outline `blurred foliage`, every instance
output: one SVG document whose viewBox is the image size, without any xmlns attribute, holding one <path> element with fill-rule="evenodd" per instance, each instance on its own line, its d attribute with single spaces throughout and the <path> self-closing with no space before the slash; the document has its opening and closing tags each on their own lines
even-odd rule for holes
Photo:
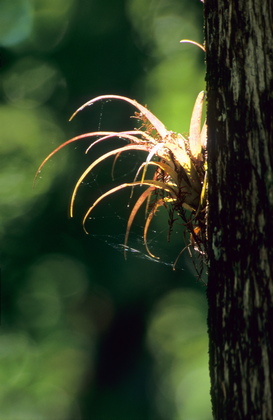
<svg viewBox="0 0 273 420">
<path fill-rule="evenodd" d="M 136 230 L 131 235 L 132 254 L 126 262 L 120 249 L 125 229 L 128 195 L 124 202 L 119 196 L 103 206 L 94 221 L 94 235 L 85 236 L 80 225 L 81 207 L 85 208 L 110 179 L 111 162 L 100 170 L 84 185 L 75 220 L 67 220 L 67 210 L 69 197 L 76 178 L 89 162 L 89 156 L 84 155 L 85 145 L 67 148 L 46 165 L 34 190 L 32 185 L 35 172 L 41 161 L 54 147 L 75 134 L 99 129 L 124 129 L 131 125 L 132 109 L 111 103 L 87 109 L 70 124 L 68 119 L 72 112 L 85 101 L 99 94 L 114 93 L 128 96 L 146 104 L 173 131 L 187 132 L 192 107 L 197 93 L 204 88 L 204 54 L 193 46 L 179 44 L 180 39 L 189 37 L 202 43 L 202 4 L 197 0 L 104 0 L 100 2 L 69 0 L 0 0 L 1 9 L 0 22 L 0 88 L 1 230 L 2 305 L 1 318 L 0 357 L 1 361 L 0 388 L 1 420 L 78 420 L 92 418 L 99 420 L 170 419 L 205 420 L 210 418 L 207 354 L 205 291 L 203 285 L 195 280 L 191 262 L 184 253 L 180 260 L 180 269 L 174 272 L 167 258 L 158 263 L 146 259 L 139 241 L 141 233 Z M 184 245 L 183 234 L 175 232 L 170 244 L 165 243 L 167 234 L 166 219 L 160 213 L 154 226 L 154 246 L 167 255 L 172 251 L 174 258 Z M 130 166 L 138 156 L 131 156 L 129 164 L 124 158 L 121 164 Z"/>
</svg>

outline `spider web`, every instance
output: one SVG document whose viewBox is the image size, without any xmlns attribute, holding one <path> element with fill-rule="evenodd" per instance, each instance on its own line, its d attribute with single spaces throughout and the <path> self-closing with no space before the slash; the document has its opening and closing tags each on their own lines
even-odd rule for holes
<svg viewBox="0 0 273 420">
<path fill-rule="evenodd" d="M 105 198 L 92 213 L 91 217 L 87 221 L 87 228 L 89 235 L 103 242 L 118 252 L 123 253 L 128 260 L 130 257 L 142 259 L 167 266 L 171 269 L 181 270 L 190 269 L 196 276 L 196 267 L 201 264 L 198 260 L 198 253 L 189 251 L 189 237 L 186 236 L 184 227 L 181 219 L 174 223 L 171 234 L 168 222 L 168 214 L 165 208 L 161 208 L 154 218 L 149 228 L 147 243 L 150 251 L 158 258 L 153 258 L 146 250 L 143 239 L 143 232 L 145 221 L 145 213 L 144 209 L 136 215 L 131 228 L 128 243 L 124 245 L 127 222 L 130 212 L 139 192 L 138 187 L 135 187 L 133 200 L 129 200 L 130 192 L 122 192 L 126 198 L 117 198 L 116 194 Z M 132 182 L 137 171 L 143 160 L 143 155 L 136 152 L 128 152 L 119 156 L 115 165 L 115 179 L 105 183 L 106 173 L 111 177 L 111 163 L 106 165 L 100 163 L 82 184 L 80 190 L 84 187 L 85 191 L 82 201 L 82 205 L 85 210 L 102 194 L 115 186 L 125 182 Z M 102 120 L 105 112 L 104 103 L 102 102 L 99 114 L 98 131 L 102 129 Z M 113 143 L 108 143 L 98 148 L 101 156 L 101 149 L 113 149 Z M 88 196 L 88 205 L 85 201 Z M 103 180 L 100 179 L 103 173 Z M 120 144 L 121 140 L 116 140 Z"/>
<path fill-rule="evenodd" d="M 202 256 L 191 247 L 184 236 L 184 229 L 181 225 L 173 229 L 170 240 L 168 242 L 168 226 L 163 224 L 162 228 L 158 227 L 154 228 L 150 228 L 148 243 L 149 249 L 157 258 L 150 256 L 146 250 L 143 242 L 143 224 L 134 223 L 131 229 L 127 246 L 124 245 L 125 235 L 127 220 L 115 211 L 113 211 L 114 205 L 108 203 L 107 207 L 112 210 L 112 215 L 108 217 L 106 216 L 97 216 L 93 218 L 90 223 L 90 229 L 94 225 L 100 226 L 105 223 L 107 217 L 110 225 L 121 226 L 117 233 L 113 233 L 113 228 L 108 228 L 108 232 L 104 233 L 95 233 L 91 231 L 88 234 L 97 240 L 101 241 L 117 252 L 124 255 L 124 259 L 128 262 L 133 258 L 149 261 L 153 264 L 159 264 L 169 267 L 171 271 L 189 271 L 192 275 L 205 284 L 207 280 L 206 267 Z"/>
<path fill-rule="evenodd" d="M 91 217 L 87 219 L 86 228 L 90 236 L 106 244 L 110 247 L 123 255 L 129 262 L 131 258 L 137 258 L 170 267 L 170 270 L 190 270 L 196 275 L 194 268 L 193 261 L 194 253 L 191 258 L 188 249 L 189 238 L 185 233 L 185 229 L 181 220 L 178 217 L 171 230 L 169 233 L 168 214 L 167 210 L 163 207 L 156 214 L 149 228 L 147 241 L 149 249 L 156 258 L 152 257 L 147 251 L 144 244 L 143 236 L 143 232 L 145 221 L 145 203 L 142 210 L 136 216 L 131 227 L 128 242 L 125 247 L 124 243 L 127 223 L 130 212 L 139 194 L 139 189 L 135 188 L 133 197 L 130 200 L 130 187 L 121 193 L 121 198 L 119 193 L 105 198 L 92 213 Z M 90 174 L 87 181 L 83 182 L 81 189 L 84 189 L 82 201 L 85 211 L 94 200 L 110 188 L 114 186 L 111 182 L 107 185 L 99 180 L 99 169 L 97 174 Z M 137 162 L 135 166 L 130 168 L 129 172 L 123 174 L 115 180 L 115 184 L 121 184 L 121 178 L 131 179 L 139 165 Z M 90 197 L 89 191 L 91 194 L 91 200 L 86 206 L 86 197 Z"/>
</svg>

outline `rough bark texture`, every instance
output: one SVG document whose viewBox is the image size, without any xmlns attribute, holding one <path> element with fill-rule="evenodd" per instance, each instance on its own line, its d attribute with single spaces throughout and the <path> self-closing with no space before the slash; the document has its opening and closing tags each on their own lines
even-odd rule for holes
<svg viewBox="0 0 273 420">
<path fill-rule="evenodd" d="M 267 420 L 273 419 L 273 5 L 272 0 L 206 0 L 204 7 L 205 13 L 205 32 L 207 56 L 207 77 L 208 123 L 209 212 L 208 216 L 209 256 L 208 300 L 209 308 L 208 320 L 210 345 L 209 350 L 210 356 L 211 394 L 214 418 L 218 420 L 230 419 Z"/>
</svg>

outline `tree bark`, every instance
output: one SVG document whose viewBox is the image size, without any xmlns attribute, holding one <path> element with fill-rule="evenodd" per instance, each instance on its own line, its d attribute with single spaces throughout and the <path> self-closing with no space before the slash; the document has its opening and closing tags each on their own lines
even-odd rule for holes
<svg viewBox="0 0 273 420">
<path fill-rule="evenodd" d="M 211 396 L 214 418 L 218 420 L 230 419 L 267 420 L 273 419 L 273 4 L 271 0 L 206 0 L 204 5 L 207 72 L 208 169 L 208 237 L 209 269 L 207 295 L 209 308 L 208 317 Z"/>
</svg>

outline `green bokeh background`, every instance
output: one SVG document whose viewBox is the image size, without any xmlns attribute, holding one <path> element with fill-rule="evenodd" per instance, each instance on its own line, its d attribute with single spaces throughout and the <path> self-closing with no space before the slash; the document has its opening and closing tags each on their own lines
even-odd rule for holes
<svg viewBox="0 0 273 420">
<path fill-rule="evenodd" d="M 97 95 L 116 94 L 128 96 L 144 104 L 172 131 L 187 132 L 195 96 L 204 88 L 204 56 L 201 50 L 191 45 L 178 43 L 180 39 L 187 38 L 202 42 L 202 3 L 197 0 L 63 0 L 0 0 L 1 103 L 0 108 L 1 263 L 0 420 L 207 420 L 211 419 L 207 359 L 206 308 L 205 287 L 197 280 L 190 260 L 184 252 L 175 272 L 170 265 L 184 245 L 183 233 L 177 227 L 169 244 L 166 240 L 168 228 L 166 214 L 159 212 L 151 232 L 152 250 L 162 256 L 158 263 L 146 259 L 141 242 L 142 215 L 137 218 L 129 243 L 131 249 L 126 262 L 121 251 L 128 214 L 129 192 L 111 197 L 101 204 L 88 226 L 90 234 L 86 235 L 81 228 L 81 218 L 94 199 L 113 185 L 110 177 L 111 162 L 102 164 L 81 187 L 76 203 L 75 219 L 68 219 L 68 203 L 76 179 L 94 158 L 109 149 L 109 143 L 100 145 L 89 154 L 84 154 L 88 140 L 68 147 L 51 159 L 41 173 L 34 190 L 32 185 L 35 172 L 43 159 L 53 148 L 72 136 L 94 130 L 124 130 L 133 126 L 132 107 L 113 101 L 86 109 L 69 123 L 68 118 L 81 104 Z M 140 163 L 141 156 L 131 155 L 117 163 L 117 181 L 132 180 L 134 171 Z"/>
</svg>

